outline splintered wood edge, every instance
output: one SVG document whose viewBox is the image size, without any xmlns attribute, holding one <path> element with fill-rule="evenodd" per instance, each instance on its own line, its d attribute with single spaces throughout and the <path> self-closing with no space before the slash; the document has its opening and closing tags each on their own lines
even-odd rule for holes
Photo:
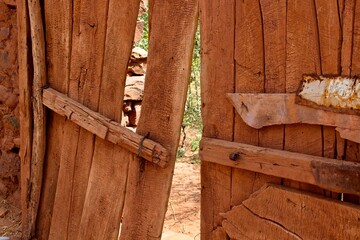
<svg viewBox="0 0 360 240">
<path fill-rule="evenodd" d="M 83 128 L 94 134 L 102 139 L 106 140 L 120 146 L 141 157 L 160 166 L 160 167 L 165 168 L 168 164 L 169 155 L 167 150 L 161 144 L 157 143 L 126 128 L 97 112 L 93 111 L 63 94 L 51 88 L 43 89 L 43 104 L 50 109 L 60 115 L 66 117 L 73 122 Z"/>
<path fill-rule="evenodd" d="M 312 184 L 336 192 L 360 195 L 360 163 L 354 162 L 343 161 L 304 154 L 267 148 L 215 139 L 207 138 L 202 138 L 200 146 L 200 156 L 202 161 L 206 162 L 210 162 L 230 167 L 242 169 L 297 181 Z"/>
</svg>

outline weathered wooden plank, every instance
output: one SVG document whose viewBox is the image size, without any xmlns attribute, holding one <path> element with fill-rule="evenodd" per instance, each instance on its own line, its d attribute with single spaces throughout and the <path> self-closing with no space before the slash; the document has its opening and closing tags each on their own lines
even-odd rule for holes
<svg viewBox="0 0 360 240">
<path fill-rule="evenodd" d="M 358 130 L 360 129 L 360 125 L 356 124 L 360 121 L 360 117 L 355 115 L 346 115 L 312 108 L 295 104 L 296 94 L 233 94 L 227 94 L 227 95 L 237 112 L 249 126 L 259 129 L 265 126 L 284 124 L 306 123 L 309 124 L 318 124 L 342 128 Z"/>
<path fill-rule="evenodd" d="M 32 125 L 33 121 L 32 116 L 31 95 L 32 83 L 32 78 L 30 70 L 30 48 L 29 35 L 30 37 L 29 18 L 27 8 L 27 0 L 17 0 L 17 14 L 18 36 L 18 52 L 19 76 L 18 74 L 19 82 L 19 91 L 20 95 L 19 97 L 20 107 L 19 111 L 20 115 L 20 130 L 21 146 L 20 150 L 21 166 L 21 198 L 22 220 L 22 235 L 23 239 L 31 239 L 31 220 L 28 209 L 29 205 L 29 194 L 31 186 L 30 184 L 31 166 L 32 144 L 32 134 L 33 130 Z"/>
<path fill-rule="evenodd" d="M 72 15 L 72 0 L 61 1 L 53 0 L 48 0 L 43 3 L 44 13 L 46 45 L 47 71 L 47 84 L 58 91 L 67 93 L 68 86 L 71 43 Z M 55 113 L 49 111 L 47 114 L 47 149 L 45 157 L 43 185 L 42 189 L 41 198 L 36 227 L 36 236 L 38 240 L 48 239 L 54 203 L 60 160 L 61 152 L 63 141 L 63 129 L 66 119 Z"/>
<path fill-rule="evenodd" d="M 46 128 L 45 109 L 42 103 L 42 90 L 46 83 L 45 45 L 44 32 L 41 8 L 39 0 L 34 0 L 32 1 L 28 1 L 28 6 L 31 37 L 31 43 L 33 66 L 33 75 L 34 73 L 32 88 L 32 96 L 31 98 L 33 106 L 33 128 L 30 173 L 30 178 L 29 201 L 28 212 L 29 222 L 25 223 L 30 225 L 31 232 L 31 236 L 35 236 L 35 227 L 40 198 L 43 176 L 43 169 L 46 146 Z"/>
<path fill-rule="evenodd" d="M 331 190 L 339 192 L 353 193 L 360 195 L 360 164 L 355 162 L 348 162 L 336 161 L 332 159 L 320 157 L 304 154 L 259 147 L 240 143 L 229 142 L 221 140 L 206 138 L 202 138 L 200 150 L 200 155 L 204 161 L 247 170 L 298 181 L 315 185 Z"/>
<path fill-rule="evenodd" d="M 72 15 L 71 58 L 68 88 L 67 95 L 76 101 L 95 111 L 98 109 L 101 77 L 103 64 L 108 6 L 108 1 L 94 1 L 86 2 L 78 0 L 72 2 Z M 79 127 L 71 121 L 67 121 L 63 128 L 64 133 L 63 138 L 63 142 L 60 160 L 60 165 L 51 224 L 49 239 L 74 239 L 77 234 L 83 208 L 94 149 L 94 135 L 86 130 Z"/>
<path fill-rule="evenodd" d="M 307 0 L 301 1 L 291 0 L 287 2 L 287 31 L 286 50 L 287 54 L 286 59 L 286 92 L 291 93 L 296 92 L 303 74 L 308 73 L 321 74 L 321 58 L 319 36 L 319 30 L 317 24 L 316 6 L 314 0 Z M 290 151 L 301 152 L 313 155 L 322 156 L 322 152 L 323 144 L 322 140 L 323 136 L 322 131 L 322 127 L 317 125 L 307 125 L 296 124 L 285 126 L 284 149 Z M 322 194 L 322 190 L 313 188 L 309 186 L 298 186 L 305 189 Z M 290 185 L 299 185 L 296 183 L 290 183 Z"/>
<path fill-rule="evenodd" d="M 139 134 L 145 135 L 149 132 L 151 139 L 160 143 L 169 150 L 169 164 L 167 168 L 163 169 L 154 164 L 133 156 L 130 162 L 126 198 L 120 239 L 160 239 L 171 186 L 171 182 L 180 133 L 180 129 L 183 115 L 188 83 L 189 83 L 191 62 L 195 31 L 197 26 L 198 6 L 198 0 L 188 1 L 190 0 L 170 1 L 155 1 L 151 15 L 151 32 L 149 44 L 149 52 L 148 65 L 141 116 L 137 130 Z"/>
<path fill-rule="evenodd" d="M 44 105 L 62 116 L 66 117 L 70 120 L 102 139 L 106 140 L 121 147 L 141 156 L 146 159 L 157 164 L 162 167 L 166 167 L 168 160 L 168 155 L 167 151 L 163 146 L 132 131 L 124 127 L 119 123 L 114 121 L 109 118 L 104 116 L 97 112 L 93 111 L 88 108 L 51 88 L 43 89 L 43 101 Z"/>
<path fill-rule="evenodd" d="M 122 134 L 108 132 L 106 139 L 116 138 L 117 136 L 130 137 L 124 141 L 120 139 L 116 140 L 118 145 L 121 141 L 120 147 L 97 137 L 95 141 L 95 146 L 84 207 L 81 218 L 79 233 L 77 239 L 118 239 L 121 220 L 122 219 L 128 173 L 129 161 L 133 156 L 127 151 L 131 148 L 133 153 L 137 154 L 143 152 L 142 156 L 148 155 L 145 151 L 154 151 L 151 153 L 153 162 L 161 163 L 166 165 L 167 159 L 166 155 L 164 163 L 159 157 L 163 154 L 167 155 L 165 148 L 154 145 L 152 141 L 146 140 L 153 146 L 145 146 L 145 142 L 145 138 L 125 128 L 120 127 L 121 117 L 121 108 L 124 97 L 124 91 L 128 61 L 130 57 L 132 48 L 140 2 L 139 0 L 133 1 L 121 0 L 123 1 L 109 1 L 105 47 L 102 79 L 100 88 L 99 111 L 107 117 L 116 120 L 110 124 L 117 125 L 117 130 L 121 128 Z M 109 163 L 109 156 L 113 161 Z M 126 145 L 127 141 L 131 145 Z M 156 153 L 157 149 L 161 151 Z"/>
<path fill-rule="evenodd" d="M 235 20 L 235 0 L 215 1 L 199 0 L 200 12 L 201 50 L 202 59 L 201 68 L 201 86 L 203 126 L 203 136 L 218 138 L 231 141 L 233 138 L 233 120 L 234 116 L 232 107 L 223 96 L 228 92 L 234 92 L 234 80 L 235 76 L 234 58 L 234 54 L 233 50 L 235 46 L 234 38 Z M 201 167 L 201 239 L 205 240 L 210 239 L 224 239 L 227 235 L 222 231 L 216 231 L 217 227 L 221 225 L 222 220 L 218 213 L 230 210 L 231 186 L 231 168 L 222 166 L 217 164 L 202 162 Z"/>
<path fill-rule="evenodd" d="M 267 185 L 254 194 L 240 205 L 235 207 L 230 211 L 222 215 L 226 218 L 223 223 L 224 228 L 231 238 L 236 239 L 340 239 L 356 239 L 360 238 L 359 226 L 360 210 L 359 206 L 344 203 L 299 191 L 279 186 L 271 185 Z M 324 211 L 324 209 L 331 209 L 331 211 Z"/>
<path fill-rule="evenodd" d="M 248 1 L 236 2 L 235 44 L 234 52 L 235 62 L 235 92 L 252 92 L 250 93 L 264 92 L 265 84 L 264 48 L 263 21 L 261 13 L 260 2 L 258 1 Z M 261 186 L 262 182 L 256 173 L 251 172 L 239 169 L 232 169 L 231 190 L 231 206 L 237 205 L 247 198 L 259 184 L 256 184 L 259 179 Z M 239 116 L 234 115 L 234 141 L 257 145 L 259 144 L 259 131 L 248 126 L 244 122 Z"/>
</svg>

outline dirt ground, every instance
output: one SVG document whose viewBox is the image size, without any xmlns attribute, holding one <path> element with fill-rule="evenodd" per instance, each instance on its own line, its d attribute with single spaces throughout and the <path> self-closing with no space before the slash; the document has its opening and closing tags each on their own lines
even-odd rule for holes
<svg viewBox="0 0 360 240">
<path fill-rule="evenodd" d="M 200 180 L 200 164 L 192 164 L 188 161 L 181 160 L 176 162 L 171 193 L 164 225 L 163 240 L 186 240 L 191 239 L 196 240 L 200 239 L 200 187 L 201 189 Z"/>
</svg>

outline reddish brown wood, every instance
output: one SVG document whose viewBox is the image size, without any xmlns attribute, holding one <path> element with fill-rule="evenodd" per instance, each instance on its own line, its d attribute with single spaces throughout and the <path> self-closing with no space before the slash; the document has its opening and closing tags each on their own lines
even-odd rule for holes
<svg viewBox="0 0 360 240">
<path fill-rule="evenodd" d="M 234 54 L 233 50 L 235 46 L 234 38 L 235 18 L 234 12 L 235 8 L 235 0 L 227 0 L 222 2 L 214 1 L 200 0 L 200 24 L 202 51 L 201 82 L 202 94 L 203 136 L 223 139 L 231 141 L 233 137 L 233 110 L 223 97 L 227 91 L 234 92 Z M 201 193 L 201 239 L 205 240 L 210 239 L 225 239 L 224 231 L 217 231 L 217 226 L 221 225 L 221 218 L 218 213 L 230 210 L 231 186 L 231 168 L 218 165 L 211 163 L 202 162 L 201 179 L 202 188 Z"/>
<path fill-rule="evenodd" d="M 120 239 L 160 239 L 169 196 L 177 149 L 180 135 L 180 131 L 190 74 L 191 60 L 198 15 L 198 0 L 181 0 L 179 1 L 155 1 L 151 12 L 151 34 L 149 42 L 149 54 L 142 110 L 137 132 L 142 135 L 149 133 L 149 138 L 161 144 L 169 150 L 169 164 L 167 168 L 163 169 L 152 163 L 148 162 L 129 153 L 130 162 L 124 211 Z"/>
<path fill-rule="evenodd" d="M 22 217 L 22 239 L 29 239 L 31 236 L 31 231 L 30 218 L 28 209 L 29 205 L 30 178 L 31 172 L 32 139 L 32 123 L 31 92 L 32 75 L 29 67 L 31 63 L 30 60 L 30 47 L 29 38 L 30 34 L 29 23 L 29 18 L 27 8 L 27 1 L 23 0 L 18 0 L 17 5 L 18 40 L 18 53 L 19 75 L 19 94 L 20 92 L 19 101 L 21 102 L 19 111 L 20 113 L 20 128 L 21 146 L 20 150 L 21 166 L 21 195 Z"/>
</svg>

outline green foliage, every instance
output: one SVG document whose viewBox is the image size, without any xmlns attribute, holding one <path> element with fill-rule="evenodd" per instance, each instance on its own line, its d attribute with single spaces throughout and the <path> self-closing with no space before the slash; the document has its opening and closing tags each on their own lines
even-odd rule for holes
<svg viewBox="0 0 360 240">
<path fill-rule="evenodd" d="M 176 154 L 176 158 L 179 158 L 184 157 L 185 153 L 186 153 L 186 149 L 183 147 L 179 147 Z"/>
<path fill-rule="evenodd" d="M 135 42 L 135 47 L 139 47 L 147 51 L 148 51 L 149 30 L 148 15 L 148 11 L 146 11 L 143 15 L 138 18 L 138 21 L 140 21 L 144 22 L 144 27 L 142 36 L 140 41 L 136 43 Z"/>
<path fill-rule="evenodd" d="M 183 125 L 191 127 L 196 129 L 200 131 L 202 130 L 201 107 L 200 92 L 200 65 L 201 61 L 200 54 L 200 32 L 198 27 L 195 37 L 193 56 L 192 67 L 191 71 L 190 84 L 188 90 L 187 98 L 184 115 L 183 121 Z"/>
<path fill-rule="evenodd" d="M 200 141 L 201 139 L 201 135 L 197 135 L 194 139 L 191 140 L 190 145 L 191 151 L 194 152 L 199 150 Z"/>
</svg>

